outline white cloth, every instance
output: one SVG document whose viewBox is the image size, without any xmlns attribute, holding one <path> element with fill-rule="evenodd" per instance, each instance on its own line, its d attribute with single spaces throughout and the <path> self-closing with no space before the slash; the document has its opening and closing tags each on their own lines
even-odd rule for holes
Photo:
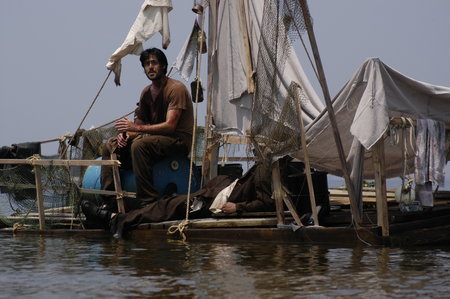
<svg viewBox="0 0 450 299">
<path fill-rule="evenodd" d="M 194 23 L 191 33 L 188 37 L 178 55 L 172 67 L 176 70 L 185 81 L 188 81 L 192 73 L 197 53 L 197 39 L 196 37 L 199 31 L 200 26 Z"/>
<path fill-rule="evenodd" d="M 370 149 L 381 137 L 387 131 L 389 124 L 389 115 L 391 111 L 398 111 L 415 115 L 419 118 L 430 118 L 443 121 L 450 121 L 450 115 L 449 111 L 450 103 L 450 88 L 437 86 L 414 80 L 404 75 L 385 65 L 378 59 L 366 60 L 364 70 L 357 79 L 365 83 L 366 86 L 359 100 L 358 107 L 353 119 L 353 122 L 350 129 L 352 134 L 356 137 L 366 149 Z"/>
<path fill-rule="evenodd" d="M 434 199 L 432 191 L 432 185 L 429 181 L 428 183 L 417 185 L 415 190 L 416 194 L 416 198 L 420 201 L 421 205 L 425 207 L 430 207 L 434 206 Z"/>
<path fill-rule="evenodd" d="M 389 126 L 389 118 L 404 116 L 420 118 L 428 118 L 450 123 L 450 88 L 416 81 L 403 75 L 384 64 L 377 57 L 365 61 L 333 100 L 333 109 L 335 114 L 339 132 L 345 155 L 348 156 L 354 137 L 368 150 L 383 136 Z M 306 129 L 306 135 L 309 159 L 312 167 L 339 176 L 343 175 L 340 161 L 330 121 L 326 109 Z M 403 175 L 404 160 L 401 146 L 391 144 L 387 138 L 385 144 L 386 174 L 388 178 Z M 373 170 L 371 160 L 371 153 L 366 151 L 364 158 L 367 162 L 364 168 L 364 178 L 373 178 Z M 414 158 L 412 154 L 408 162 L 411 170 L 414 162 Z M 300 151 L 294 155 L 300 159 L 304 156 Z"/>
<path fill-rule="evenodd" d="M 445 176 L 444 171 L 446 162 L 445 155 L 445 124 L 442 122 L 429 119 L 417 119 L 416 140 L 415 174 L 415 182 L 419 185 L 424 185 L 427 181 L 439 186 L 444 186 Z"/>
<path fill-rule="evenodd" d="M 170 32 L 169 27 L 168 14 L 172 9 L 172 0 L 145 0 L 141 7 L 138 15 L 123 43 L 112 55 L 106 65 L 107 69 L 113 71 L 115 75 L 115 80 L 116 85 L 120 85 L 121 62 L 121 58 L 129 54 L 139 55 L 143 50 L 143 43 L 155 34 L 155 33 L 160 32 L 163 38 L 162 46 L 165 50 L 170 42 Z"/>
<path fill-rule="evenodd" d="M 219 192 L 213 201 L 209 209 L 212 213 L 217 213 L 215 214 L 222 212 L 221 208 L 222 208 L 224 204 L 228 201 L 228 199 L 234 188 L 238 180 L 237 178 L 234 182 L 233 182 L 228 186 Z"/>
</svg>

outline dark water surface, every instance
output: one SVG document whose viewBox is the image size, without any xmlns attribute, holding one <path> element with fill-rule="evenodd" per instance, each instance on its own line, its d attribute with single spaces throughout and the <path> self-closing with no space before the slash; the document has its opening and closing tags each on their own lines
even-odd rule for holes
<svg viewBox="0 0 450 299">
<path fill-rule="evenodd" d="M 45 236 L 0 234 L 0 298 L 87 298 L 104 297 L 121 298 L 126 297 L 235 298 L 374 298 L 396 297 L 401 298 L 450 298 L 450 248 L 412 248 L 408 249 L 363 247 L 341 248 L 320 246 L 262 243 L 195 243 L 170 240 L 116 240 L 109 237 L 95 236 L 53 237 Z"/>
</svg>

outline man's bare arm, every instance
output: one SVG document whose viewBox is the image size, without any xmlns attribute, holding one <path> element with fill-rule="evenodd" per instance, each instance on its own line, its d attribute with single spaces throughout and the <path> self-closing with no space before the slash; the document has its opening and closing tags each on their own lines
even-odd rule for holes
<svg viewBox="0 0 450 299">
<path fill-rule="evenodd" d="M 155 124 L 140 124 L 139 122 L 135 123 L 125 118 L 116 121 L 115 127 L 121 132 L 136 132 L 154 134 L 169 134 L 174 133 L 181 115 L 182 109 L 172 109 L 168 111 L 166 117 L 166 121 L 161 123 Z"/>
</svg>

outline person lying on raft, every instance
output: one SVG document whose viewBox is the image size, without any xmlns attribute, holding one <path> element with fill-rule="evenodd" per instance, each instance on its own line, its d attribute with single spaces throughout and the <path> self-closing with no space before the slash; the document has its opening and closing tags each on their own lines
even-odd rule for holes
<svg viewBox="0 0 450 299">
<path fill-rule="evenodd" d="M 227 214 L 249 212 L 264 212 L 275 211 L 275 202 L 271 197 L 272 193 L 271 188 L 271 172 L 269 167 L 263 163 L 257 163 L 243 176 L 236 181 L 228 176 L 218 176 L 209 181 L 205 187 L 192 194 L 191 195 L 190 206 L 194 200 L 200 200 L 203 204 L 201 209 L 190 214 L 190 219 L 199 218 L 207 218 L 211 216 L 210 208 L 218 194 L 227 187 L 234 183 L 232 190 L 227 196 L 227 200 L 220 205 L 221 211 Z M 143 208 L 124 213 L 114 213 L 96 206 L 95 204 L 87 200 L 82 200 L 81 205 L 82 210 L 86 217 L 87 221 L 96 222 L 112 232 L 116 238 L 121 238 L 124 232 L 134 229 L 140 224 L 184 219 L 186 211 L 186 201 L 187 195 L 178 195 L 164 198 L 149 204 Z"/>
</svg>

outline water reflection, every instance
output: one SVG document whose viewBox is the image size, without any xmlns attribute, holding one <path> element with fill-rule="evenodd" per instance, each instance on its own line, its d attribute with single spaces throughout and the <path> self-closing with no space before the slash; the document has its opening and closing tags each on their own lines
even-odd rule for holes
<svg viewBox="0 0 450 299">
<path fill-rule="evenodd" d="M 160 239 L 149 239 L 118 241 L 106 236 L 47 237 L 27 235 L 0 235 L 2 254 L 0 258 L 0 282 L 3 288 L 2 296 L 51 297 L 66 295 L 73 297 L 108 297 L 159 296 L 236 298 L 241 297 L 308 297 L 312 296 L 335 297 L 390 297 L 395 296 L 404 297 L 417 296 L 446 297 L 450 289 L 447 278 L 450 268 L 450 254 L 448 248 L 418 248 L 406 249 L 392 248 L 311 246 L 295 244 L 188 242 Z"/>
</svg>

